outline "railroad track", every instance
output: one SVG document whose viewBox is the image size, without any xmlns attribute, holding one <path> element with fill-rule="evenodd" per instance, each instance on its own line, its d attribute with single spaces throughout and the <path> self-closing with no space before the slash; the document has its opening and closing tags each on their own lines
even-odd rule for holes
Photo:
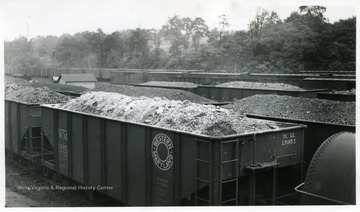
<svg viewBox="0 0 360 212">
<path fill-rule="evenodd" d="M 22 158 L 19 158 L 19 162 L 17 162 L 14 160 L 10 160 L 9 162 L 13 165 L 19 168 L 24 171 L 29 172 L 33 175 L 35 175 L 42 180 L 48 183 L 53 186 L 60 186 L 61 184 L 62 183 L 57 183 L 56 181 L 45 176 L 43 174 L 36 171 L 32 169 L 28 166 L 26 166 L 22 163 L 27 162 L 29 162 Z"/>
<path fill-rule="evenodd" d="M 25 173 L 38 179 L 35 181 L 47 184 L 46 186 L 61 187 L 73 185 L 78 185 L 78 183 L 64 178 L 53 172 L 53 178 L 48 178 L 52 176 L 45 176 L 43 172 L 39 170 L 35 170 L 25 163 L 28 163 L 28 161 L 22 158 L 16 158 L 19 160 L 12 160 L 9 156 L 6 159 L 6 165 L 11 165 L 16 167 L 25 172 Z M 125 206 L 122 203 L 99 192 L 95 191 L 87 191 L 83 190 L 73 194 L 76 195 L 81 195 L 82 198 L 85 199 L 92 204 L 87 206 Z M 79 207 L 77 204 L 75 207 Z M 85 207 L 87 205 L 81 205 Z"/>
</svg>

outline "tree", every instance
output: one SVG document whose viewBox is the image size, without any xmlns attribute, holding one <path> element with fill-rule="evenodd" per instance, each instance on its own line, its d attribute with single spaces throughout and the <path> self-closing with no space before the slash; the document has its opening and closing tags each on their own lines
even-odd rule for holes
<svg viewBox="0 0 360 212">
<path fill-rule="evenodd" d="M 106 37 L 105 33 L 103 32 L 101 28 L 98 28 L 96 32 L 85 33 L 84 37 L 87 41 L 88 45 L 90 46 L 91 52 L 93 52 L 96 56 L 96 66 L 99 67 L 104 67 L 105 65 L 106 55 L 105 53 L 106 51 L 104 47 L 104 41 Z"/>
<path fill-rule="evenodd" d="M 328 43 L 326 43 L 327 49 L 327 54 L 324 63 L 326 64 L 325 68 L 332 70 L 356 70 L 356 18 L 352 17 L 345 20 L 341 20 L 333 24 L 328 32 Z"/>
<path fill-rule="evenodd" d="M 18 38 L 11 42 L 5 42 L 4 45 L 4 58 L 5 66 L 10 67 L 22 69 L 29 69 L 37 67 L 42 67 L 43 65 L 42 61 L 40 59 L 36 54 L 36 51 L 34 50 L 33 39 L 30 39 L 30 40 L 25 37 L 22 36 Z"/>
<path fill-rule="evenodd" d="M 180 55 L 182 51 L 182 49 L 187 49 L 189 45 L 188 37 L 190 25 L 188 19 L 182 19 L 175 15 L 174 17 L 170 18 L 166 24 L 162 26 L 161 33 L 161 35 L 163 35 L 165 39 L 171 42 L 171 45 L 169 51 L 172 55 Z"/>
<path fill-rule="evenodd" d="M 323 14 L 326 10 L 326 8 L 321 6 L 299 6 L 299 12 L 293 12 L 284 22 L 288 23 L 292 22 L 297 29 L 302 35 L 304 31 L 308 33 L 304 35 L 306 38 L 305 42 L 309 44 L 306 48 L 302 49 L 303 54 L 302 59 L 303 64 L 304 62 L 304 68 L 309 69 L 320 69 L 324 68 L 325 61 L 324 61 L 327 56 L 328 52 L 328 43 L 330 38 L 327 32 L 328 32 L 330 25 L 327 21 Z"/>
<path fill-rule="evenodd" d="M 309 27 L 313 30 L 317 32 L 321 32 L 325 30 L 326 24 L 328 20 L 323 15 L 326 11 L 326 7 L 320 6 L 300 6 L 299 8 L 299 12 L 294 12 L 284 21 L 287 22 L 292 22 L 298 26 L 299 27 Z"/>
<path fill-rule="evenodd" d="M 104 54 L 106 55 L 105 63 L 105 67 L 111 68 L 115 68 L 119 67 L 120 63 L 119 63 L 124 54 L 125 50 L 125 43 L 121 36 L 120 32 L 117 31 L 110 34 L 105 37 L 103 46 L 104 50 Z"/>
<path fill-rule="evenodd" d="M 230 26 L 230 25 L 225 14 L 218 16 L 219 22 L 218 21 L 219 27 L 219 46 L 221 46 L 222 41 L 222 37 L 224 33 L 226 28 Z"/>
<path fill-rule="evenodd" d="M 263 52 L 263 47 L 261 41 L 261 40 L 264 35 L 264 28 L 269 25 L 272 25 L 281 23 L 281 22 L 276 12 L 272 12 L 270 13 L 267 11 L 260 8 L 258 8 L 254 20 L 252 20 L 249 24 L 249 32 L 251 40 L 252 46 L 252 51 L 255 57 Z"/>
<path fill-rule="evenodd" d="M 135 57 L 146 56 L 149 51 L 149 48 L 147 44 L 150 37 L 147 31 L 139 28 L 136 29 L 131 31 L 131 34 L 128 40 L 129 49 L 131 53 L 131 57 Z"/>
<path fill-rule="evenodd" d="M 180 55 L 183 49 L 188 49 L 189 46 L 193 46 L 196 52 L 200 45 L 200 40 L 205 37 L 208 32 L 208 27 L 203 19 L 198 17 L 193 20 L 189 17 L 181 18 L 177 16 L 173 16 L 175 17 L 170 18 L 166 24 L 162 26 L 161 33 L 165 39 L 171 42 L 171 46 L 170 47 L 169 52 L 174 55 Z"/>
<path fill-rule="evenodd" d="M 151 35 L 150 37 L 154 44 L 154 52 L 155 60 L 159 60 L 158 59 L 160 53 L 160 49 L 162 37 L 161 32 L 160 30 L 157 30 L 153 28 L 154 29 L 150 29 L 149 32 Z"/>
</svg>

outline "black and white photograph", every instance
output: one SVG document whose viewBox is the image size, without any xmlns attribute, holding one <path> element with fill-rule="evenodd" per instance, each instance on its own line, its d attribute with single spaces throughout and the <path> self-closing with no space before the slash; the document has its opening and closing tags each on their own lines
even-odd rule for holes
<svg viewBox="0 0 360 212">
<path fill-rule="evenodd" d="M 308 1 L 182 0 L 0 0 L 2 24 L 0 30 L 1 47 L 0 98 L 1 124 L 0 130 L 2 150 L 1 182 L 3 202 L 1 207 L 7 209 L 84 209 L 195 210 L 237 211 L 242 210 L 319 210 L 352 211 L 358 210 L 357 186 L 356 139 L 356 42 L 358 2 L 351 0 Z"/>
</svg>

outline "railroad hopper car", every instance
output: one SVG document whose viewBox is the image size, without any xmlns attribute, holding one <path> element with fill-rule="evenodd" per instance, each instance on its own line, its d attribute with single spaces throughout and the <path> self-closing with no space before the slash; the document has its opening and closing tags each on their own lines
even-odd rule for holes
<svg viewBox="0 0 360 212">
<path fill-rule="evenodd" d="M 257 204 L 260 196 L 274 203 L 280 198 L 277 191 L 278 186 L 287 180 L 292 184 L 301 182 L 302 174 L 282 179 L 282 175 L 290 168 L 301 169 L 303 150 L 303 132 L 305 126 L 282 123 L 280 129 L 261 131 L 230 136 L 216 137 L 189 133 L 111 119 L 83 113 L 59 109 L 54 105 L 42 105 L 42 142 L 51 146 L 42 146 L 43 156 L 42 165 L 50 170 L 72 179 L 81 184 L 95 186 L 101 188 L 107 186 L 112 188 L 101 191 L 127 205 L 137 206 L 166 205 L 181 205 L 187 202 L 191 205 L 230 205 Z M 262 192 L 268 187 L 267 193 Z"/>
<path fill-rule="evenodd" d="M 287 118 L 282 118 L 276 117 L 266 116 L 255 114 L 247 114 L 246 116 L 250 118 L 262 119 L 267 120 L 284 122 L 289 123 L 302 124 L 307 126 L 304 133 L 304 153 L 305 169 L 306 171 L 312 158 L 317 150 L 324 141 L 331 136 L 340 132 L 346 131 L 347 132 L 351 132 L 355 133 L 355 125 L 347 125 L 330 123 L 313 121 L 304 120 Z"/>
<path fill-rule="evenodd" d="M 302 87 L 303 79 L 308 78 L 321 78 L 325 77 L 330 78 L 338 78 L 355 79 L 355 72 L 330 71 L 324 72 L 300 72 L 300 74 L 280 74 L 258 73 L 252 73 L 250 74 L 246 72 L 240 73 L 213 73 L 203 72 L 196 70 L 175 70 L 175 71 L 159 69 L 98 69 L 76 68 L 36 68 L 28 69 L 6 68 L 5 73 L 10 75 L 19 74 L 26 75 L 30 77 L 34 76 L 39 77 L 50 77 L 54 75 L 66 74 L 93 73 L 98 80 L 109 81 L 112 79 L 112 72 L 137 72 L 144 73 L 142 75 L 143 82 L 150 81 L 176 81 L 189 82 L 206 85 L 212 85 L 232 81 L 246 81 L 267 82 L 284 83 L 296 85 Z M 124 84 L 131 83 L 138 83 L 138 81 L 131 81 L 130 77 Z M 120 82 L 124 82 L 123 78 Z M 308 82 L 305 86 L 309 86 Z"/>
<path fill-rule="evenodd" d="M 354 94 L 340 94 L 324 92 L 318 92 L 317 94 L 317 98 L 320 99 L 324 99 L 338 101 L 350 102 L 349 101 L 355 102 L 356 100 L 356 95 Z"/>
<path fill-rule="evenodd" d="M 260 73 L 251 73 L 249 76 L 249 81 L 263 82 L 272 83 L 284 83 L 294 85 L 300 87 L 302 87 L 302 81 L 304 78 L 315 77 L 313 78 L 320 76 L 317 74 L 278 74 Z"/>
<path fill-rule="evenodd" d="M 111 72 L 118 69 L 91 69 L 73 68 L 70 68 L 66 69 L 56 69 L 57 73 L 56 75 L 65 74 L 75 74 L 90 73 L 94 75 L 98 80 L 103 81 L 110 81 L 111 77 Z"/>
<path fill-rule="evenodd" d="M 347 132 L 341 132 L 331 136 L 321 144 L 311 161 L 309 169 L 306 175 L 305 181 L 296 187 L 295 190 L 302 194 L 301 197 L 301 204 L 308 205 L 356 205 L 356 170 L 355 133 Z"/>
<path fill-rule="evenodd" d="M 31 162 L 30 164 L 34 167 L 40 162 L 41 158 L 41 138 L 40 134 L 41 130 L 41 109 L 39 104 L 31 104 L 15 101 L 5 100 L 5 148 L 13 158 L 14 154 L 16 156 L 22 157 Z"/>
<path fill-rule="evenodd" d="M 220 102 L 230 102 L 248 97 L 253 95 L 268 94 L 284 95 L 296 97 L 310 97 L 314 98 L 317 97 L 317 92 L 327 91 L 327 89 L 313 89 L 302 91 L 277 90 L 264 89 L 244 88 L 219 87 L 202 85 L 201 86 L 193 87 L 162 86 L 152 85 L 128 84 L 132 86 L 145 87 L 150 87 L 171 89 L 175 89 L 187 91 L 212 100 Z"/>
<path fill-rule="evenodd" d="M 38 76 L 34 75 L 37 77 L 48 78 L 53 76 L 54 74 L 54 69 L 50 68 L 41 68 L 39 72 L 37 72 L 41 75 Z"/>
<path fill-rule="evenodd" d="M 142 83 L 147 82 L 147 76 L 148 72 L 147 71 L 137 70 L 120 70 L 118 71 L 111 71 L 111 83 L 118 84 L 123 84 Z"/>
<path fill-rule="evenodd" d="M 326 91 L 326 89 L 311 89 L 303 91 L 276 90 L 263 89 L 241 88 L 220 87 L 208 86 L 198 86 L 195 90 L 195 94 L 217 101 L 232 101 L 245 98 L 253 95 L 268 94 L 284 95 L 296 97 L 316 97 L 318 92 L 322 91 Z"/>
<path fill-rule="evenodd" d="M 302 82 L 302 87 L 305 88 L 311 88 L 315 89 L 322 88 L 327 88 L 330 90 L 339 90 L 337 91 L 346 90 L 350 90 L 356 87 L 356 79 L 346 79 L 328 78 L 304 78 Z"/>
<path fill-rule="evenodd" d="M 232 81 L 245 79 L 247 75 L 247 73 L 214 73 L 192 72 L 185 72 L 181 71 L 175 72 L 164 72 L 152 71 L 147 74 L 148 76 L 148 81 L 161 81 L 184 82 L 189 82 L 197 84 L 210 85 L 214 85 L 220 83 Z"/>
<path fill-rule="evenodd" d="M 188 76 L 194 72 L 196 72 L 196 70 L 177 70 L 169 71 L 171 70 L 153 69 L 117 69 L 119 70 L 115 70 L 111 71 L 111 82 L 115 84 L 131 84 L 142 83 L 150 81 L 171 81 L 175 79 L 183 78 L 184 76 Z"/>
<path fill-rule="evenodd" d="M 340 70 L 336 71 L 324 70 L 302 70 L 304 71 L 299 71 L 299 73 L 310 74 L 318 74 L 326 76 L 341 75 L 356 75 L 356 71 L 344 71 Z"/>
<path fill-rule="evenodd" d="M 183 74 L 185 73 L 177 71 L 176 72 L 158 71 L 152 71 L 147 73 L 147 81 L 173 81 L 173 79 L 181 79 Z M 133 83 L 131 82 L 130 82 L 128 83 Z"/>
<path fill-rule="evenodd" d="M 334 78 L 341 78 L 352 79 L 356 79 L 356 75 L 354 74 L 335 74 L 331 76 Z"/>
<path fill-rule="evenodd" d="M 131 84 L 144 82 L 151 81 L 162 81 L 185 82 L 191 82 L 196 84 L 207 85 L 213 85 L 226 82 L 233 81 L 252 81 L 259 82 L 282 83 L 290 84 L 298 86 L 303 88 L 303 79 L 308 78 L 322 78 L 322 76 L 318 74 L 271 74 L 251 73 L 253 74 L 245 73 L 208 73 L 193 71 L 176 70 L 176 71 L 145 69 L 147 70 L 122 69 L 117 70 L 112 70 L 113 72 L 117 72 L 121 75 L 119 72 L 127 71 L 129 76 L 122 79 L 118 75 L 116 80 L 114 79 L 113 83 L 122 84 Z M 339 78 L 354 79 L 356 75 L 341 75 L 332 75 L 327 77 L 335 78 Z M 99 78 L 102 80 L 109 80 L 109 76 L 103 76 Z M 322 88 L 321 86 L 319 87 L 307 87 L 310 88 Z M 130 75 L 138 75 L 137 77 L 133 76 L 132 78 Z M 117 75 L 114 73 L 111 78 Z M 307 83 L 305 86 L 309 86 Z"/>
<path fill-rule="evenodd" d="M 101 80 L 101 69 L 86 69 L 82 72 L 85 74 L 93 74 L 94 76 L 97 80 Z"/>
<path fill-rule="evenodd" d="M 157 88 L 170 89 L 181 90 L 189 92 L 196 94 L 197 94 L 198 86 L 196 87 L 189 87 L 173 86 L 168 86 L 154 85 L 150 85 L 134 84 L 128 84 L 126 85 L 139 87 L 146 88 Z M 206 98 L 205 95 L 204 97 Z"/>
<path fill-rule="evenodd" d="M 188 71 L 180 70 L 172 71 L 160 70 L 144 69 L 146 70 L 138 69 L 118 69 L 120 70 L 112 71 L 111 76 L 111 82 L 117 84 L 131 84 L 142 83 L 150 81 L 172 81 L 175 79 L 182 79 L 192 73 L 192 71 L 186 70 Z"/>
<path fill-rule="evenodd" d="M 11 75 L 12 73 L 12 68 L 6 67 L 4 67 L 4 74 L 7 75 Z"/>
<path fill-rule="evenodd" d="M 355 75 L 349 74 L 331 74 L 326 76 L 319 73 L 310 73 L 290 74 L 281 74 L 261 73 L 253 73 L 249 74 L 249 79 L 256 81 L 260 81 L 275 82 L 291 84 L 301 87 L 302 85 L 302 80 L 306 78 L 338 78 L 355 79 Z"/>
<path fill-rule="evenodd" d="M 239 81 L 247 79 L 248 74 L 247 72 L 241 73 L 217 73 L 211 72 L 213 73 L 207 73 L 203 72 L 201 73 L 190 73 L 186 75 L 182 76 L 182 78 L 180 79 L 172 79 L 172 81 L 182 81 L 191 82 L 196 84 L 207 85 L 213 85 L 221 83 L 223 83 L 231 81 Z"/>
</svg>

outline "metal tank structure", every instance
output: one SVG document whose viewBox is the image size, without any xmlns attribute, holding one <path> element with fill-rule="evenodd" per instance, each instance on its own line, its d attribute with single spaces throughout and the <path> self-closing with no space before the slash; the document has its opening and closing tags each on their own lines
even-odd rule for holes
<svg viewBox="0 0 360 212">
<path fill-rule="evenodd" d="M 311 161 L 308 171 L 306 175 L 305 182 L 296 187 L 296 190 L 302 194 L 301 204 L 308 205 L 340 205 L 345 204 L 356 205 L 356 176 L 355 145 L 355 133 L 347 132 L 341 132 L 331 136 L 320 146 Z"/>
</svg>

